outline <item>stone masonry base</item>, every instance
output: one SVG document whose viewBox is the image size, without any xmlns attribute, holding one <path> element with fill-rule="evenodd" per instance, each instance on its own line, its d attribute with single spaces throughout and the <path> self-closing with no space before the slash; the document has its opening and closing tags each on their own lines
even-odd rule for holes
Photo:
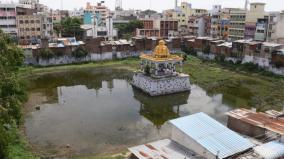
<svg viewBox="0 0 284 159">
<path fill-rule="evenodd" d="M 171 94 L 181 92 L 190 91 L 190 84 L 189 75 L 183 74 L 178 74 L 180 75 L 174 77 L 170 77 L 158 79 L 147 76 L 142 73 L 135 73 L 133 77 L 132 85 L 140 89 L 146 93 L 152 96 L 156 96 L 163 95 Z"/>
</svg>

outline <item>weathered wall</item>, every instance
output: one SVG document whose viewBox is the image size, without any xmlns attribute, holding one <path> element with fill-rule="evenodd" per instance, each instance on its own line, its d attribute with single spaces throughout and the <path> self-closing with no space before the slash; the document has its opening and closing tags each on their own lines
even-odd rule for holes
<svg viewBox="0 0 284 159">
<path fill-rule="evenodd" d="M 227 125 L 229 129 L 230 127 L 230 129 L 239 133 L 245 135 L 252 137 L 259 137 L 261 138 L 266 136 L 264 136 L 265 134 L 265 129 L 257 127 L 258 126 L 254 126 L 250 124 L 249 124 L 237 119 L 230 117 L 228 117 L 228 120 Z"/>
<path fill-rule="evenodd" d="M 121 59 L 131 57 L 138 57 L 139 55 L 139 53 L 135 52 L 114 52 L 116 53 L 110 52 L 106 52 L 101 54 L 99 53 L 91 53 L 85 57 L 83 58 L 77 58 L 70 56 L 67 55 L 59 57 L 52 58 L 47 60 L 45 59 L 39 58 L 38 61 L 36 61 L 34 60 L 32 64 L 37 65 L 43 66 L 60 65 L 75 63 L 89 62 L 96 61 L 100 61 L 117 59 Z"/>
</svg>

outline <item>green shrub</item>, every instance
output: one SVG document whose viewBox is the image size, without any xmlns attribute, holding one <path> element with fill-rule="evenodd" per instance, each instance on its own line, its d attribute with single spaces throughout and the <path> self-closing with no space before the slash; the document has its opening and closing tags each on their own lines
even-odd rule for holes
<svg viewBox="0 0 284 159">
<path fill-rule="evenodd" d="M 74 51 L 72 52 L 72 56 L 76 58 L 81 58 L 86 57 L 88 53 L 84 48 L 80 47 L 79 47 Z"/>
<path fill-rule="evenodd" d="M 41 50 L 40 53 L 40 57 L 44 59 L 50 59 L 54 57 L 55 55 L 53 51 L 52 50 L 48 48 L 45 48 Z"/>
</svg>

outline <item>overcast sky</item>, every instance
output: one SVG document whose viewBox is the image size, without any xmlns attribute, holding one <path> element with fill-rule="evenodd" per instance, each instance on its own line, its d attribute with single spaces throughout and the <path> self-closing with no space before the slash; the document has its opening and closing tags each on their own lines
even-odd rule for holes
<svg viewBox="0 0 284 159">
<path fill-rule="evenodd" d="M 161 12 L 162 10 L 169 9 L 174 7 L 174 0 L 122 0 L 123 2 L 123 8 L 126 9 L 140 9 L 144 10 L 149 8 Z M 220 4 L 224 7 L 244 7 L 245 0 L 178 0 L 180 1 L 178 2 L 185 1 L 192 3 L 193 7 L 194 8 L 198 8 L 211 9 L 213 4 Z M 266 6 L 266 10 L 269 11 L 279 11 L 284 10 L 284 0 L 250 0 L 250 2 L 263 2 L 267 4 Z M 63 1 L 63 9 L 67 9 L 72 10 L 70 9 L 76 8 L 85 7 L 86 2 L 88 2 L 95 3 L 101 1 L 99 0 L 62 0 Z M 40 0 L 41 3 L 45 4 L 50 7 L 56 9 L 60 9 L 60 0 Z M 115 0 L 105 0 L 106 5 L 111 9 L 113 10 L 115 6 Z M 0 1 L 5 2 L 10 1 L 12 0 L 0 0 Z M 19 0 L 14 0 L 12 1 L 16 2 Z"/>
</svg>

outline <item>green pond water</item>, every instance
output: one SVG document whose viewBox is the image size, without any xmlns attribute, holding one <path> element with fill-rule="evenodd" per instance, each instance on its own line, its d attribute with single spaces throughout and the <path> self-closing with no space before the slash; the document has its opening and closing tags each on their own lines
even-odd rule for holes
<svg viewBox="0 0 284 159">
<path fill-rule="evenodd" d="M 196 85 L 192 85 L 191 93 L 183 93 L 157 97 L 151 97 L 132 87 L 130 83 L 132 76 L 132 72 L 125 70 L 109 68 L 96 68 L 94 69 L 88 69 L 76 70 L 65 72 L 52 73 L 35 76 L 30 79 L 29 95 L 29 99 L 26 105 L 30 110 L 25 119 L 25 133 L 30 143 L 45 153 L 54 154 L 60 153 L 61 149 L 68 145 L 74 155 L 87 155 L 91 154 L 96 155 L 123 151 L 127 147 L 145 143 L 164 138 L 168 138 L 170 134 L 170 126 L 167 121 L 179 117 L 199 112 L 204 112 L 208 114 L 212 117 L 225 124 L 227 119 L 224 113 L 232 109 L 236 104 L 243 103 L 247 103 L 249 94 L 246 90 L 232 89 L 231 93 L 226 92 L 223 94 L 208 93 L 204 90 Z M 35 109 L 36 106 L 40 106 L 40 110 Z M 245 91 L 241 92 L 236 93 L 236 91 Z"/>
</svg>

